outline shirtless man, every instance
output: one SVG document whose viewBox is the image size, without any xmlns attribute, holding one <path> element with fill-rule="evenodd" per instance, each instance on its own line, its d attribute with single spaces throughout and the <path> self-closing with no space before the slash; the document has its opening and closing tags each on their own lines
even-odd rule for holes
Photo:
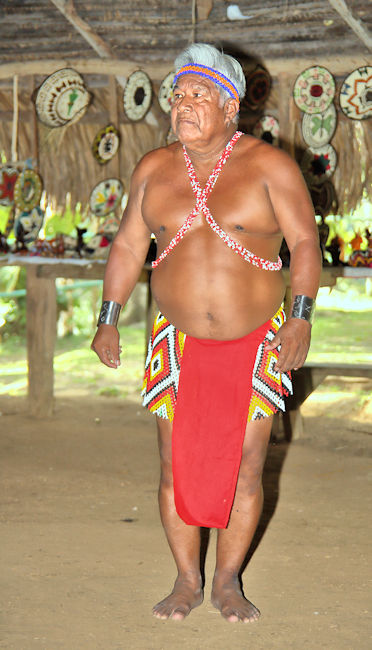
<svg viewBox="0 0 372 650">
<path fill-rule="evenodd" d="M 272 385 L 288 386 L 290 370 L 303 366 L 310 343 L 310 311 L 317 292 L 321 267 L 320 249 L 311 201 L 296 163 L 282 151 L 251 136 L 236 133 L 239 102 L 245 91 L 244 75 L 238 63 L 207 45 L 193 44 L 175 60 L 176 78 L 171 116 L 172 128 L 179 141 L 146 154 L 133 173 L 128 203 L 107 263 L 99 328 L 91 346 L 106 366 L 116 368 L 120 363 L 119 333 L 115 327 L 120 307 L 126 303 L 143 268 L 151 233 L 156 235 L 158 255 L 150 284 L 160 312 L 153 331 L 171 331 L 171 338 L 180 346 L 172 366 L 181 365 L 181 379 L 173 377 L 173 395 L 150 397 L 146 406 L 156 413 L 161 463 L 159 498 L 161 518 L 178 573 L 172 593 L 153 608 L 156 618 L 183 620 L 203 599 L 199 560 L 200 525 L 218 527 L 216 566 L 212 589 L 212 603 L 229 622 L 250 622 L 259 618 L 259 611 L 240 590 L 239 573 L 259 520 L 263 502 L 261 478 L 274 414 L 282 396 L 269 391 L 252 372 L 259 355 L 273 355 Z M 280 308 L 286 290 L 277 256 L 284 236 L 291 254 L 290 274 L 294 302 L 290 318 L 285 322 Z M 203 393 L 205 355 L 212 353 L 223 365 L 223 381 L 232 375 L 232 385 L 224 391 L 223 383 L 214 388 L 214 370 Z M 243 427 L 241 433 L 228 432 L 228 443 L 232 443 L 232 470 L 226 464 L 224 430 L 237 411 Z M 147 362 L 145 400 L 155 385 L 160 363 L 150 348 Z M 194 385 L 193 366 L 199 343 L 201 357 L 198 395 L 205 395 L 201 404 L 188 402 Z M 216 181 L 203 198 L 196 181 L 203 189 L 222 154 L 222 164 L 211 179 Z M 210 515 L 208 501 L 222 485 L 215 516 Z M 245 387 L 238 406 L 228 407 L 235 398 L 234 387 L 239 384 Z M 207 449 L 192 455 L 193 445 L 210 445 Z M 201 421 L 200 429 L 201 441 L 193 436 Z M 234 344 L 238 352 L 229 368 Z M 216 449 L 222 450 L 217 459 L 210 460 Z M 188 214 L 193 213 L 180 233 Z M 245 363 L 250 364 L 249 373 L 245 373 Z M 253 344 L 253 362 L 249 355 Z"/>
</svg>

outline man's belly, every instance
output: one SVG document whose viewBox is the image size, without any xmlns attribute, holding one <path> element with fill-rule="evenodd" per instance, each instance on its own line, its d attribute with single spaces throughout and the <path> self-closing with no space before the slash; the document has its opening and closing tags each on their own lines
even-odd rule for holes
<svg viewBox="0 0 372 650">
<path fill-rule="evenodd" d="M 276 312 L 283 300 L 285 289 L 282 272 L 261 271 L 237 256 L 229 250 L 230 255 L 235 256 L 225 264 L 220 263 L 215 265 L 209 260 L 192 266 L 184 261 L 170 258 L 153 271 L 151 285 L 153 295 L 160 310 L 176 328 L 193 337 L 223 340 L 230 340 L 244 336 L 264 323 Z"/>
</svg>

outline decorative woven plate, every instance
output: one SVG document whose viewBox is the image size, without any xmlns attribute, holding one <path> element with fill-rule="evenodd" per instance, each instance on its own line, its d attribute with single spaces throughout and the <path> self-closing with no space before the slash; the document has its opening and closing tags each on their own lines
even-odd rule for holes
<svg viewBox="0 0 372 650">
<path fill-rule="evenodd" d="M 115 178 L 109 178 L 97 184 L 92 191 L 90 198 L 90 208 L 93 213 L 98 216 L 105 216 L 114 211 L 120 204 L 124 189 L 120 180 Z"/>
<path fill-rule="evenodd" d="M 313 148 L 320 147 L 330 142 L 334 134 L 337 123 L 337 116 L 334 104 L 332 103 L 324 112 L 316 114 L 304 113 L 302 121 L 302 135 L 304 140 L 308 146 Z"/>
<path fill-rule="evenodd" d="M 151 82 L 148 76 L 145 72 L 139 70 L 131 74 L 128 79 L 124 90 L 123 97 L 124 112 L 130 121 L 138 121 L 144 118 L 150 107 L 152 96 L 152 89 Z"/>
<path fill-rule="evenodd" d="M 372 66 L 366 66 L 358 68 L 346 77 L 341 88 L 339 100 L 342 111 L 348 118 L 359 120 L 366 119 L 372 116 Z"/>
<path fill-rule="evenodd" d="M 335 95 L 335 82 L 333 77 L 329 71 L 325 68 L 320 66 L 312 66 L 300 73 L 295 81 L 293 93 L 294 100 L 299 109 L 306 113 L 313 114 L 324 112 L 332 102 Z"/>
<path fill-rule="evenodd" d="M 271 78 L 267 70 L 258 65 L 256 69 L 246 76 L 246 94 L 243 103 L 253 110 L 257 110 L 267 99 L 270 93 L 271 85 Z"/>
<path fill-rule="evenodd" d="M 39 174 L 35 171 L 31 169 L 24 169 L 19 175 L 14 187 L 14 200 L 17 207 L 21 210 L 29 212 L 40 203 L 43 186 L 42 180 Z"/>
<path fill-rule="evenodd" d="M 170 72 L 163 80 L 160 87 L 158 94 L 158 98 L 159 104 L 163 111 L 168 115 L 171 111 L 172 102 L 173 94 L 173 86 L 174 72 Z"/>
<path fill-rule="evenodd" d="M 0 205 L 9 205 L 13 204 L 14 200 L 14 189 L 18 176 L 18 170 L 10 166 L 7 165 L 0 168 Z"/>
<path fill-rule="evenodd" d="M 253 135 L 273 145 L 277 146 L 279 143 L 279 123 L 276 118 L 270 115 L 264 115 L 257 121 L 253 129 Z"/>
<path fill-rule="evenodd" d="M 44 81 L 37 91 L 35 99 L 36 112 L 40 121 L 49 127 L 57 127 L 77 121 L 83 116 L 87 109 L 92 97 L 85 87 L 83 78 L 75 70 L 68 68 L 64 68 L 55 72 L 44 80 Z"/>
<path fill-rule="evenodd" d="M 94 139 L 92 147 L 93 154 L 99 163 L 103 165 L 109 162 L 117 152 L 120 144 L 120 136 L 119 132 L 114 126 L 110 124 L 99 131 Z"/>
<path fill-rule="evenodd" d="M 331 181 L 327 180 L 320 185 L 313 186 L 309 188 L 312 201 L 314 206 L 315 214 L 318 214 L 324 217 L 332 213 L 337 213 L 338 205 L 337 197 L 335 189 Z"/>
<path fill-rule="evenodd" d="M 14 230 L 16 238 L 27 244 L 36 240 L 42 225 L 44 217 L 44 213 L 38 205 L 29 211 L 22 211 L 16 218 L 14 225 Z"/>
<path fill-rule="evenodd" d="M 332 175 L 336 167 L 337 161 L 337 154 L 333 147 L 329 144 L 316 148 L 310 148 L 306 149 L 301 161 L 301 168 L 305 178 L 309 185 L 318 185 L 322 183 Z"/>
</svg>

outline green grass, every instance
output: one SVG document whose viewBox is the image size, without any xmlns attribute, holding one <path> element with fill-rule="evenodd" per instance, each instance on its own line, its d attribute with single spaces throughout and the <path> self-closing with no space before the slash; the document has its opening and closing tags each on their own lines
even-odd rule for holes
<svg viewBox="0 0 372 650">
<path fill-rule="evenodd" d="M 115 396 L 125 398 L 138 396 L 142 384 L 144 357 L 145 359 L 145 324 L 140 325 L 121 327 L 120 333 L 123 350 L 120 369 L 111 369 L 101 364 L 95 353 L 90 350 L 91 338 L 86 336 L 78 335 L 57 339 L 54 359 L 55 379 L 55 393 L 84 394 Z M 1 364 L 0 369 L 0 394 L 25 395 L 27 391 L 27 364 L 26 357 L 27 353 L 25 340 L 14 339 L 0 345 Z"/>
</svg>

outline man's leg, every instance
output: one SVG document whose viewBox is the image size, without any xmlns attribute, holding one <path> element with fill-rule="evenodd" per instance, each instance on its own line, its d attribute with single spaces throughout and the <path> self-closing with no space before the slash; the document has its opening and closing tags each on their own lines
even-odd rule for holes
<svg viewBox="0 0 372 650">
<path fill-rule="evenodd" d="M 240 588 L 239 573 L 245 557 L 250 545 L 261 514 L 263 502 L 262 475 L 272 424 L 272 417 L 247 423 L 242 458 L 235 497 L 228 527 L 218 530 L 216 567 L 212 590 L 212 603 L 229 622 L 241 621 L 248 622 L 256 620 L 260 614 L 259 610 L 243 596 Z"/>
<path fill-rule="evenodd" d="M 159 447 L 161 464 L 161 474 L 159 490 L 159 504 L 162 523 L 178 570 L 178 575 L 172 593 L 153 608 L 153 613 L 156 617 L 164 619 L 171 618 L 178 620 L 184 619 L 193 608 L 201 604 L 203 598 L 200 569 L 200 529 L 194 526 L 190 526 L 184 523 L 176 512 L 174 501 L 172 465 L 172 424 L 167 420 L 157 418 Z"/>
</svg>

